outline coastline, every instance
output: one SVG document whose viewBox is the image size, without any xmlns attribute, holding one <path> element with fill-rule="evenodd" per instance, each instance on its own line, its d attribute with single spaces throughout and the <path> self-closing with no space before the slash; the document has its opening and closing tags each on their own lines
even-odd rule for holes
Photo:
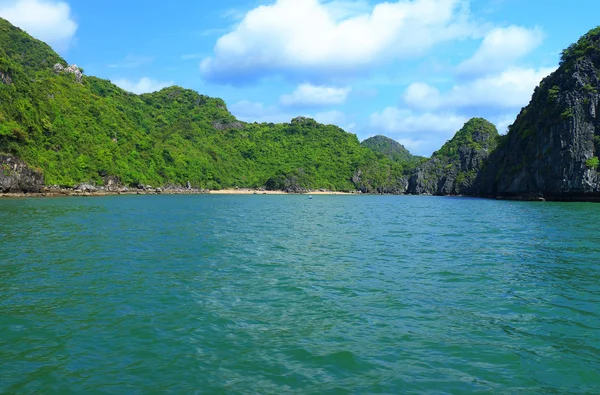
<svg viewBox="0 0 600 395">
<path fill-rule="evenodd" d="M 276 191 L 264 190 L 260 190 L 245 188 L 241 188 L 237 189 L 233 189 L 211 190 L 207 193 L 218 195 L 255 195 L 253 194 L 262 195 L 295 195 L 299 194 L 308 195 L 353 195 L 359 193 L 345 192 L 338 192 L 321 190 L 317 191 L 297 192 Z"/>
<path fill-rule="evenodd" d="M 378 193 L 367 193 L 359 191 L 345 192 L 322 190 L 291 192 L 279 190 L 270 190 L 243 188 L 214 190 L 168 186 L 164 188 L 152 188 L 148 186 L 138 189 L 124 187 L 107 189 L 103 187 L 98 188 L 94 187 L 81 189 L 50 186 L 36 192 L 0 192 L 0 199 L 33 198 L 83 197 L 93 197 L 135 195 L 316 195 L 356 195 L 383 195 Z M 481 196 L 459 195 L 437 195 L 421 194 L 417 196 L 437 196 L 499 200 L 510 201 L 545 202 L 589 202 L 600 203 L 600 196 L 590 195 L 543 196 L 537 195 L 505 196 Z M 382 194 L 385 195 L 408 196 L 415 196 L 415 194 L 406 194 Z"/>
<path fill-rule="evenodd" d="M 357 192 L 339 192 L 320 190 L 316 191 L 298 192 L 274 191 L 247 188 L 214 190 L 190 188 L 160 188 L 130 189 L 126 188 L 115 190 L 93 189 L 84 189 L 62 188 L 50 187 L 38 192 L 12 192 L 0 193 L 0 198 L 41 198 L 64 197 L 95 197 L 110 196 L 133 195 L 357 195 L 361 193 Z"/>
</svg>

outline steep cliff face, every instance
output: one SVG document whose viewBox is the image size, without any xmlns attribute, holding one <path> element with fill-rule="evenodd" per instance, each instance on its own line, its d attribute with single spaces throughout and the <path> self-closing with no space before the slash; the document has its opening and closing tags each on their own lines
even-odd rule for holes
<svg viewBox="0 0 600 395">
<path fill-rule="evenodd" d="M 496 148 L 499 135 L 495 126 L 483 118 L 473 118 L 465 124 L 461 130 L 439 150 L 433 154 L 432 158 L 419 167 L 410 179 L 408 187 L 408 193 L 415 194 L 446 195 L 470 195 L 477 194 L 477 189 L 474 183 L 478 173 L 491 153 Z"/>
<path fill-rule="evenodd" d="M 600 148 L 600 115 L 599 111 L 600 95 L 600 27 L 589 32 L 576 43 L 563 52 L 561 64 L 558 70 L 544 80 L 535 91 L 529 105 L 523 109 L 507 135 L 503 137 L 499 147 L 492 155 L 485 169 L 478 175 L 477 186 L 483 196 L 513 198 L 543 198 L 555 200 L 600 200 L 600 191 L 598 167 Z"/>
<path fill-rule="evenodd" d="M 37 193 L 41 192 L 44 186 L 44 179 L 41 172 L 31 169 L 22 161 L 10 155 L 0 154 L 0 193 Z"/>
</svg>

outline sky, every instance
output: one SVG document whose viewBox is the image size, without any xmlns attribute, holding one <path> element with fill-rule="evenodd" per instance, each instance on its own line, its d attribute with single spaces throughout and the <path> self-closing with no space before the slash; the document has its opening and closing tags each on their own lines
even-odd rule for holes
<svg viewBox="0 0 600 395">
<path fill-rule="evenodd" d="M 133 93 L 145 93 L 176 85 L 225 100 L 230 111 L 241 120 L 249 122 L 288 122 L 296 116 L 308 116 L 326 124 L 334 124 L 362 139 L 382 134 L 399 141 L 414 154 L 428 156 L 443 145 L 471 117 L 485 117 L 496 125 L 501 133 L 505 133 L 540 81 L 557 68 L 561 51 L 599 23 L 600 4 L 599 0 L 573 0 L 568 6 L 557 0 L 304 0 L 226 0 L 214 1 L 102 0 L 0 0 L 0 16 L 50 45 L 70 63 L 84 68 L 85 74 L 107 79 Z"/>
</svg>

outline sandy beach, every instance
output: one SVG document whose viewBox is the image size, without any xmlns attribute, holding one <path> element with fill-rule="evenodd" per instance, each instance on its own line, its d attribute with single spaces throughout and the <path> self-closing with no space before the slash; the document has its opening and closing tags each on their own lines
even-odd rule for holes
<svg viewBox="0 0 600 395">
<path fill-rule="evenodd" d="M 293 195 L 298 193 L 290 193 L 282 191 L 272 191 L 248 189 L 241 188 L 237 189 L 209 190 L 193 189 L 188 190 L 183 188 L 177 189 L 156 189 L 140 190 L 132 189 L 116 191 L 106 191 L 102 190 L 88 191 L 75 190 L 70 188 L 62 188 L 58 189 L 48 189 L 42 192 L 34 193 L 0 193 L 0 198 L 46 197 L 51 197 L 72 196 L 79 197 L 125 195 L 181 195 L 179 194 L 192 195 L 211 194 L 218 195 Z M 308 195 L 355 195 L 356 193 L 325 191 L 313 191 L 301 194 Z"/>
<path fill-rule="evenodd" d="M 282 191 L 274 191 L 247 189 L 242 188 L 238 189 L 234 189 L 212 190 L 209 192 L 210 194 L 233 195 L 250 195 L 254 194 L 267 195 L 277 195 L 296 194 L 294 193 L 289 193 Z M 303 194 L 310 195 L 352 195 L 353 193 L 344 192 L 322 191 L 311 191 Z"/>
</svg>

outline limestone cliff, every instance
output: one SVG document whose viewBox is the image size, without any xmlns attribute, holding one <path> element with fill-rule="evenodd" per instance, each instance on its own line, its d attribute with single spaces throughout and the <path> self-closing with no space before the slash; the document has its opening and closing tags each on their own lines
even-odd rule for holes
<svg viewBox="0 0 600 395">
<path fill-rule="evenodd" d="M 434 153 L 432 158 L 419 167 L 410 179 L 407 193 L 414 194 L 447 195 L 472 195 L 478 193 L 474 183 L 478 173 L 493 150 L 496 146 L 499 135 L 495 126 L 483 118 L 473 118 L 467 122 L 461 130 L 439 150 Z"/>
<path fill-rule="evenodd" d="M 44 186 L 44 179 L 42 173 L 32 169 L 22 161 L 12 156 L 13 155 L 0 154 L 0 193 L 37 193 L 41 192 Z"/>
<path fill-rule="evenodd" d="M 598 171 L 600 148 L 600 27 L 591 31 L 562 53 L 561 65 L 558 70 L 545 79 L 535 91 L 529 105 L 523 109 L 482 172 L 478 175 L 477 188 L 482 196 L 505 198 L 568 200 L 600 200 L 600 177 Z"/>
</svg>

